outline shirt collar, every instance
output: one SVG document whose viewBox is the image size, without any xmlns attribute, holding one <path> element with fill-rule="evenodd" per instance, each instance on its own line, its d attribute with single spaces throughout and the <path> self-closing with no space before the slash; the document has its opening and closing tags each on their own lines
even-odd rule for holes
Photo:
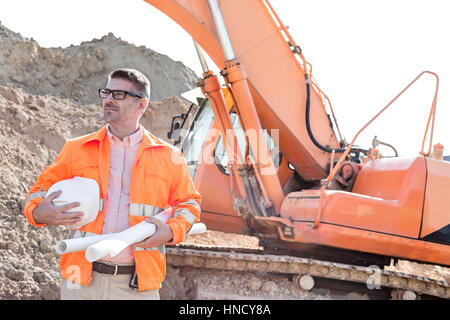
<svg viewBox="0 0 450 320">
<path fill-rule="evenodd" d="M 113 135 L 114 134 L 110 131 L 110 127 L 111 126 L 107 125 L 107 135 L 109 140 L 111 144 L 119 143 L 123 143 L 126 146 L 134 146 L 140 143 L 142 139 L 143 133 L 142 125 L 138 124 L 138 130 L 134 133 L 128 136 L 124 137 L 122 141 L 120 139 Z"/>
<path fill-rule="evenodd" d="M 162 146 L 168 147 L 170 145 L 167 143 L 162 141 L 154 136 L 141 125 L 139 124 L 140 128 L 142 132 L 142 139 L 141 144 L 143 148 L 146 148 Z M 89 143 L 95 141 L 102 143 L 106 137 L 107 136 L 108 128 L 107 130 L 108 125 L 103 126 L 100 130 L 89 135 L 88 138 L 82 143 Z"/>
</svg>

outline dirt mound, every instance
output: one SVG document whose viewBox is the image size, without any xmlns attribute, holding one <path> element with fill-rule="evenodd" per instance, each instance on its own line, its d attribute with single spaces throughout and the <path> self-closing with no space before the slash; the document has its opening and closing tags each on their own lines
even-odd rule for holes
<svg viewBox="0 0 450 320">
<path fill-rule="evenodd" d="M 407 273 L 408 274 L 412 274 L 432 279 L 449 283 L 450 281 L 450 268 L 421 263 L 414 262 L 405 260 L 399 260 L 394 264 L 392 260 L 391 265 L 385 266 L 384 270 Z"/>
<path fill-rule="evenodd" d="M 183 244 L 190 245 L 194 245 L 198 247 L 212 247 L 235 248 L 253 249 L 260 250 L 264 250 L 259 244 L 259 239 L 256 237 L 231 233 L 220 232 L 220 231 L 207 230 L 205 233 L 197 235 L 192 235 L 186 238 Z"/>
<path fill-rule="evenodd" d="M 16 33 L 2 25 L 0 21 L 0 39 L 4 39 L 8 38 L 9 39 L 24 40 L 24 38 L 18 33 Z"/>
<path fill-rule="evenodd" d="M 38 43 L 31 39 L 26 39 L 19 35 L 0 25 L 0 84 L 23 89 L 30 93 L 42 95 L 49 94 L 72 99 L 75 103 L 83 104 L 98 103 L 97 89 L 106 85 L 107 74 L 116 68 L 121 67 L 137 68 L 150 78 L 152 87 L 151 100 L 160 100 L 166 97 L 175 96 L 194 88 L 198 78 L 193 71 L 180 62 L 176 62 L 165 56 L 143 46 L 137 47 L 116 37 L 111 33 L 101 38 L 65 48 L 48 48 L 40 47 Z"/>
</svg>

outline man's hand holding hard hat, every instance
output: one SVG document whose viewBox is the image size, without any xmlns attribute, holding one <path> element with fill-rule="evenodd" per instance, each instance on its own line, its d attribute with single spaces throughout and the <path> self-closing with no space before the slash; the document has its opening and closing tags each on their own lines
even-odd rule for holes
<svg viewBox="0 0 450 320">
<path fill-rule="evenodd" d="M 45 199 L 41 202 L 39 206 L 34 209 L 33 214 L 35 221 L 40 224 L 61 225 L 69 226 L 76 229 L 94 220 L 97 216 L 99 209 L 100 202 L 98 185 L 95 180 L 83 177 L 73 177 L 75 178 L 62 180 L 56 183 L 49 188 Z"/>
<path fill-rule="evenodd" d="M 61 225 L 70 226 L 79 222 L 84 214 L 83 212 L 73 212 L 67 213 L 66 211 L 76 207 L 80 207 L 80 202 L 71 203 L 60 206 L 54 205 L 52 201 L 60 195 L 62 191 L 60 190 L 50 194 L 43 200 L 39 206 L 34 209 L 33 214 L 36 223 L 40 224 L 57 225 Z"/>
</svg>

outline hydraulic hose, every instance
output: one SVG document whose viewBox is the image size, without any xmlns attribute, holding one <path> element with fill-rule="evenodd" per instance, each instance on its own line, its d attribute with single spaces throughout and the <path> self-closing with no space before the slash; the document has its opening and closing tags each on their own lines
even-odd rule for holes
<svg viewBox="0 0 450 320">
<path fill-rule="evenodd" d="M 307 131 L 309 136 L 311 140 L 314 144 L 316 146 L 321 150 L 330 153 L 334 151 L 336 153 L 342 153 L 347 149 L 345 148 L 340 148 L 334 149 L 324 146 L 317 141 L 312 132 L 310 122 L 310 106 L 311 92 L 310 79 L 308 73 L 305 73 L 305 77 L 306 91 L 307 94 L 306 97 L 305 118 Z M 366 153 L 369 151 L 361 148 L 353 148 L 352 147 L 351 152 L 359 152 Z"/>
</svg>

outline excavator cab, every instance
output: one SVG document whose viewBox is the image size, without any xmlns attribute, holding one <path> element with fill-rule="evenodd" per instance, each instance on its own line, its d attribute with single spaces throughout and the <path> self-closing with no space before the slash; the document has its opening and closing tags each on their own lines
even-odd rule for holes
<svg viewBox="0 0 450 320">
<path fill-rule="evenodd" d="M 181 148 L 187 163 L 191 177 L 203 198 L 202 207 L 202 221 L 205 221 L 210 229 L 236 233 L 249 233 L 250 230 L 244 217 L 239 214 L 233 190 L 233 177 L 228 165 L 229 159 L 219 128 L 219 124 L 215 117 L 214 112 L 209 99 L 203 100 L 183 141 Z M 289 168 L 287 161 L 282 156 L 276 143 L 265 129 L 264 136 L 269 146 L 273 160 L 278 170 L 278 176 L 285 184 L 294 171 Z M 229 114 L 237 139 L 237 146 L 241 152 L 245 152 L 246 146 L 246 137 L 231 99 L 227 99 Z M 225 87 L 223 90 L 225 97 L 229 97 L 229 91 Z"/>
</svg>

